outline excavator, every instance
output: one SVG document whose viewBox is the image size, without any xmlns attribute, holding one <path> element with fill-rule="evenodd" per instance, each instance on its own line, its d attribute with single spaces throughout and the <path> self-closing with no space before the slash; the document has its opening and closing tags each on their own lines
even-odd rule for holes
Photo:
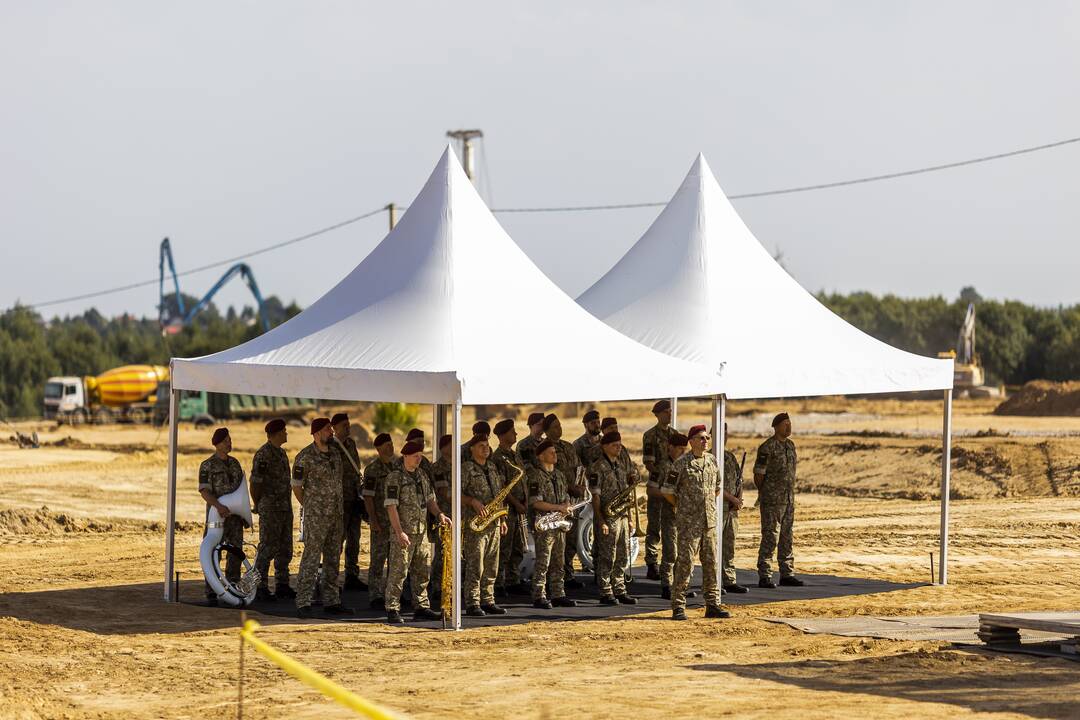
<svg viewBox="0 0 1080 720">
<path fill-rule="evenodd" d="M 939 353 L 939 358 L 954 358 L 954 388 L 958 391 L 970 391 L 983 386 L 985 381 L 984 371 L 975 352 L 975 324 L 976 316 L 975 303 L 969 304 L 959 331 L 955 350 Z"/>
<path fill-rule="evenodd" d="M 229 268 L 204 296 L 189 311 L 185 307 L 185 303 L 179 287 L 178 277 L 172 256 L 169 238 L 165 237 L 161 242 L 159 261 L 159 320 L 163 333 L 176 334 L 210 303 L 215 294 L 236 275 L 240 275 L 251 290 L 257 305 L 257 310 L 264 332 L 270 331 L 269 320 L 265 311 L 264 302 L 252 270 L 246 263 L 238 263 Z M 172 276 L 178 314 L 172 317 L 166 302 L 165 286 L 166 272 L 166 264 Z"/>
</svg>

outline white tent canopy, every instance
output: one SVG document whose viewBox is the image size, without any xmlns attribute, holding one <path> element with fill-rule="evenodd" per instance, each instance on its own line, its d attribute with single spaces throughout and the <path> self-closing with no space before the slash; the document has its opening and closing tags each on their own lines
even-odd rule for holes
<svg viewBox="0 0 1080 720">
<path fill-rule="evenodd" d="M 727 398 L 756 398 L 940 390 L 953 387 L 953 361 L 927 358 L 894 348 L 864 333 L 830 311 L 802 287 L 767 253 L 738 215 L 713 176 L 703 156 L 699 155 L 681 186 L 649 229 L 615 266 L 577 299 L 583 307 L 626 335 L 667 354 L 723 370 Z"/>
<path fill-rule="evenodd" d="M 713 395 L 723 392 L 719 371 L 666 355 L 638 343 L 590 315 L 553 283 L 507 235 L 484 204 L 449 148 L 396 228 L 336 286 L 306 310 L 275 329 L 235 348 L 196 359 L 173 359 L 165 575 L 165 598 L 172 599 L 176 472 L 177 406 L 180 389 L 348 400 L 419 402 L 454 406 L 453 435 L 461 441 L 460 422 L 462 404 L 561 402 L 585 399 L 627 400 L 682 395 Z M 453 516 L 461 518 L 460 457 L 454 452 Z M 453 545 L 455 597 L 460 597 L 460 525 L 455 524 Z M 340 269 L 325 250 L 315 250 L 330 274 Z M 454 603 L 453 627 L 460 628 L 460 603 Z M 518 311 L 522 300 L 536 311 L 524 315 Z"/>
<path fill-rule="evenodd" d="M 448 148 L 398 226 L 334 288 L 293 319 L 242 345 L 197 359 L 173 359 L 172 388 L 349 400 L 482 404 L 570 401 L 584 399 L 636 399 L 677 395 L 705 395 L 721 392 L 719 373 L 644 347 L 590 316 L 548 278 L 501 228 Z M 317 249 L 329 274 L 340 269 L 329 252 Z M 618 358 L 618 362 L 581 362 L 581 358 Z M 521 300 L 536 310 L 522 315 Z"/>
<path fill-rule="evenodd" d="M 864 333 L 833 313 L 803 288 L 771 257 L 738 215 L 714 177 L 703 155 L 699 155 L 679 189 L 647 231 L 618 263 L 577 299 L 585 309 L 626 335 L 667 354 L 723 370 L 726 398 L 759 398 L 943 390 L 945 398 L 941 498 L 940 582 L 947 582 L 948 508 L 953 361 L 928 358 L 894 348 Z"/>
</svg>

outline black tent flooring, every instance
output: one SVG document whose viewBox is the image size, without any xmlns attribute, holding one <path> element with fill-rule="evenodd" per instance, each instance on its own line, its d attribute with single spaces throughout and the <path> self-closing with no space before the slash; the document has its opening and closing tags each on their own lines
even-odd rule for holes
<svg viewBox="0 0 1080 720">
<path fill-rule="evenodd" d="M 567 595 L 578 602 L 578 607 L 547 610 L 533 608 L 530 597 L 513 595 L 507 600 L 499 599 L 498 604 L 509 611 L 505 616 L 491 615 L 482 618 L 462 617 L 463 628 L 499 626 L 549 620 L 565 621 L 621 618 L 659 612 L 671 612 L 671 603 L 660 596 L 659 582 L 645 578 L 645 567 L 634 567 L 634 581 L 628 585 L 628 593 L 638 600 L 637 604 L 608 606 L 599 603 L 599 594 L 591 576 L 579 572 L 576 577 L 586 585 L 583 589 L 568 590 Z M 798 575 L 806 584 L 801 587 L 758 588 L 756 571 L 738 571 L 739 582 L 750 589 L 746 594 L 726 593 L 721 599 L 736 615 L 739 607 L 780 601 L 807 600 L 888 592 L 919 587 L 923 583 L 896 583 L 880 580 L 822 575 Z M 316 622 L 341 622 L 382 623 L 386 621 L 385 611 L 370 610 L 367 591 L 342 591 L 342 603 L 356 611 L 354 616 L 327 616 L 318 604 L 313 606 Z M 296 618 L 296 607 L 292 600 L 255 601 L 248 610 L 270 616 Z M 703 607 L 700 578 L 700 567 L 695 567 L 691 585 L 698 595 L 688 600 L 687 605 L 690 610 Z M 441 621 L 413 621 L 411 607 L 405 606 L 401 611 L 408 627 L 442 628 Z M 190 590 L 183 602 L 198 605 L 207 604 L 201 597 L 195 602 Z M 231 608 L 221 608 L 221 612 L 237 612 Z"/>
</svg>

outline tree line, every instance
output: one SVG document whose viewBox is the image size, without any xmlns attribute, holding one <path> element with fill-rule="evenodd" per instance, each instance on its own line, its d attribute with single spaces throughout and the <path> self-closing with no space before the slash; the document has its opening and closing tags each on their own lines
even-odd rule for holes
<svg viewBox="0 0 1080 720">
<path fill-rule="evenodd" d="M 246 306 L 238 312 L 230 306 L 223 314 L 212 304 L 176 334 L 163 335 L 157 319 L 123 316 L 107 318 L 92 308 L 80 315 L 46 319 L 33 309 L 19 305 L 0 313 L 0 418 L 36 417 L 42 413 L 44 381 L 54 375 L 95 375 L 124 364 L 167 364 L 170 356 L 193 357 L 216 352 L 251 339 L 262 331 L 254 310 Z M 955 301 L 941 297 L 903 298 L 892 295 L 818 293 L 819 300 L 850 323 L 890 345 L 927 356 L 955 348 L 958 330 L 970 301 L 977 305 L 976 351 L 986 371 L 988 383 L 1021 384 L 1033 379 L 1066 380 L 1080 378 L 1080 305 L 1045 309 L 1014 301 L 983 300 L 973 288 L 964 288 Z M 264 304 L 272 327 L 301 312 L 295 302 L 286 306 L 273 295 Z M 184 295 L 188 307 L 197 300 Z M 168 297 L 167 305 L 175 305 L 175 297 Z"/>
</svg>

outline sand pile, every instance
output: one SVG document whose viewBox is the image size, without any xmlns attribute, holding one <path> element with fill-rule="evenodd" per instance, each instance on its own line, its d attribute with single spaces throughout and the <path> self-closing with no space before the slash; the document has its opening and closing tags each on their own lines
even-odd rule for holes
<svg viewBox="0 0 1080 720">
<path fill-rule="evenodd" d="M 993 412 L 998 415 L 1047 416 L 1080 416 L 1080 382 L 1056 382 L 1041 380 L 1035 380 L 1027 383 L 1016 393 L 997 406 Z"/>
<path fill-rule="evenodd" d="M 77 518 L 65 513 L 52 512 L 46 505 L 36 510 L 12 509 L 0 510 L 0 536 L 25 535 L 55 535 L 73 533 L 103 533 L 121 531 L 132 531 L 161 532 L 165 525 L 160 522 L 126 521 L 120 522 Z M 176 522 L 176 529 L 185 532 L 196 528 L 199 523 L 191 522 Z"/>
</svg>

